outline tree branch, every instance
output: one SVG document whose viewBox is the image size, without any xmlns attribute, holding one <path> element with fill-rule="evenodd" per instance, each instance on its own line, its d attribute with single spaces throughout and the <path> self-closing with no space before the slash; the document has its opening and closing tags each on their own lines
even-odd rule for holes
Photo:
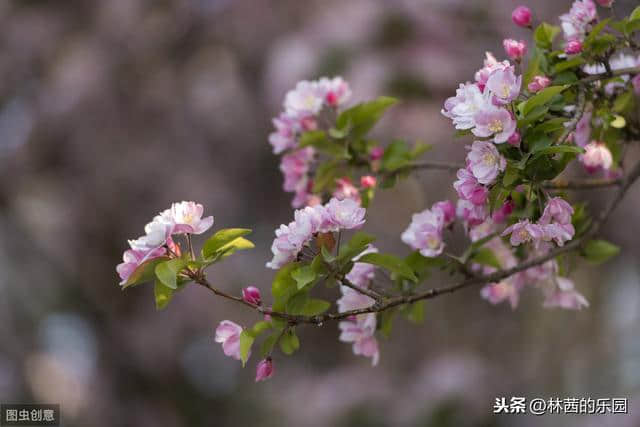
<svg viewBox="0 0 640 427">
<path fill-rule="evenodd" d="M 612 70 L 610 73 L 608 72 L 597 74 L 590 75 L 579 80 L 577 83 L 584 84 L 592 82 L 606 79 L 619 76 L 630 74 L 640 74 L 640 66 L 632 67 L 615 70 Z"/>
<path fill-rule="evenodd" d="M 591 180 L 577 181 L 566 181 L 558 180 L 544 183 L 543 186 L 545 189 L 560 190 L 573 190 L 588 189 L 603 188 L 622 185 L 622 179 L 589 179 Z"/>
</svg>

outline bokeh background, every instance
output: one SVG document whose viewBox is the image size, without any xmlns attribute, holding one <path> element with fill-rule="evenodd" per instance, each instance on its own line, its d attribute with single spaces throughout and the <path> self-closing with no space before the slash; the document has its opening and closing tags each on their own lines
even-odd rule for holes
<svg viewBox="0 0 640 427">
<path fill-rule="evenodd" d="M 279 112 L 284 93 L 301 79 L 341 73 L 351 84 L 356 102 L 384 94 L 403 98 L 374 131 L 383 141 L 395 136 L 434 143 L 429 159 L 462 161 L 465 142 L 455 141 L 450 123 L 438 113 L 444 100 L 480 66 L 486 49 L 502 56 L 503 37 L 529 38 L 529 33 L 509 22 L 515 2 L 507 0 L 144 0 L 70 1 L 4 0 L 0 4 L 0 401 L 61 403 L 64 426 L 435 426 L 635 426 L 640 424 L 640 298 L 639 187 L 632 190 L 601 233 L 624 248 L 622 254 L 603 267 L 579 266 L 571 276 L 592 304 L 588 310 L 569 312 L 543 309 L 538 293 L 526 292 L 518 309 L 491 305 L 480 298 L 477 287 L 428 302 L 422 327 L 397 320 L 392 338 L 381 343 L 381 362 L 375 369 L 337 340 L 337 325 L 300 328 L 302 348 L 293 358 L 275 357 L 277 374 L 266 383 L 253 384 L 254 370 L 224 356 L 212 336 L 218 321 L 229 318 L 248 325 L 256 315 L 195 287 L 179 294 L 165 311 L 155 312 L 151 285 L 121 292 L 114 269 L 129 238 L 138 236 L 147 220 L 176 200 L 198 200 L 215 219 L 217 227 L 251 226 L 256 247 L 214 267 L 209 278 L 218 286 L 233 293 L 250 283 L 267 292 L 273 272 L 265 269 L 274 228 L 291 219 L 290 195 L 282 192 L 278 161 L 267 142 L 271 118 Z M 381 249 L 408 254 L 399 237 L 413 213 L 454 194 L 449 172 L 421 172 L 392 191 L 380 193 L 369 212 L 366 230 L 378 235 Z M 561 416 L 492 416 L 493 399 L 500 397 L 629 397 L 631 415 L 610 417 Z M 570 7 L 570 1 L 528 1 L 538 19 L 552 20 Z M 608 190 L 574 195 L 589 202 L 593 213 L 603 206 Z M 617 0 L 618 13 L 629 12 L 637 0 Z M 459 234 L 451 250 L 461 250 L 463 241 Z"/>
</svg>

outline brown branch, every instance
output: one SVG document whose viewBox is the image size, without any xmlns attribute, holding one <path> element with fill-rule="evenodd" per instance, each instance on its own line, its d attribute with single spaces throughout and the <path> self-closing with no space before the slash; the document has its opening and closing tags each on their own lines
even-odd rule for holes
<svg viewBox="0 0 640 427">
<path fill-rule="evenodd" d="M 590 75 L 581 79 L 576 82 L 580 84 L 584 84 L 592 82 L 606 79 L 619 76 L 631 74 L 640 74 L 640 66 L 636 67 L 632 67 L 615 70 L 608 72 L 597 74 Z"/>
<path fill-rule="evenodd" d="M 591 189 L 618 186 L 622 184 L 622 179 L 589 179 L 591 180 L 575 181 L 568 181 L 558 180 L 544 183 L 543 186 L 545 189 L 560 190 L 572 190 Z"/>
<path fill-rule="evenodd" d="M 400 168 L 397 172 L 407 170 L 415 170 L 428 169 L 441 170 L 458 171 L 456 170 L 466 167 L 461 164 L 448 162 L 428 161 L 423 161 L 421 162 L 416 162 Z"/>
</svg>

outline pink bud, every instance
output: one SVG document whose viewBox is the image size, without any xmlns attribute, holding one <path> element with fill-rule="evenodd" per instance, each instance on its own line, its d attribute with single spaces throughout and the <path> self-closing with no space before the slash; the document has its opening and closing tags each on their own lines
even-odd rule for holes
<svg viewBox="0 0 640 427">
<path fill-rule="evenodd" d="M 599 5 L 605 7 L 611 7 L 612 3 L 613 5 L 614 0 L 596 0 Z"/>
<path fill-rule="evenodd" d="M 528 85 L 527 87 L 528 89 L 531 93 L 535 93 L 541 90 L 550 85 L 551 81 L 549 78 L 543 75 L 536 75 Z"/>
<path fill-rule="evenodd" d="M 360 183 L 362 188 L 372 188 L 376 186 L 377 181 L 375 177 L 370 175 L 365 175 L 360 178 Z"/>
<path fill-rule="evenodd" d="M 334 92 L 331 91 L 326 94 L 326 101 L 328 105 L 332 107 L 336 107 L 338 104 L 339 99 L 338 95 Z"/>
<path fill-rule="evenodd" d="M 531 21 L 532 15 L 531 11 L 528 7 L 524 6 L 517 6 L 512 13 L 512 21 L 517 25 L 523 27 L 531 27 Z"/>
<path fill-rule="evenodd" d="M 372 161 L 378 160 L 382 157 L 384 153 L 384 149 L 381 147 L 378 146 L 371 149 L 369 154 Z"/>
<path fill-rule="evenodd" d="M 579 40 L 574 39 L 567 42 L 565 46 L 565 53 L 569 55 L 577 54 L 581 52 L 582 50 L 582 42 Z"/>
<path fill-rule="evenodd" d="M 258 306 L 261 305 L 261 294 L 259 289 L 253 286 L 248 286 L 242 290 L 242 295 L 244 301 Z"/>
<path fill-rule="evenodd" d="M 493 212 L 492 218 L 495 223 L 503 223 L 509 215 L 513 212 L 514 204 L 512 200 L 507 200 L 502 206 L 501 208 Z"/>
<path fill-rule="evenodd" d="M 526 53 L 527 49 L 526 43 L 523 41 L 517 41 L 513 39 L 503 39 L 503 46 L 507 55 L 514 60 L 519 61 L 523 58 Z"/>
<path fill-rule="evenodd" d="M 637 74 L 632 80 L 633 87 L 636 95 L 640 96 L 640 74 Z"/>
<path fill-rule="evenodd" d="M 306 131 L 310 131 L 317 130 L 318 127 L 317 122 L 315 118 L 311 116 L 307 116 L 309 117 L 305 117 L 300 120 L 301 127 Z"/>
<path fill-rule="evenodd" d="M 515 147 L 517 147 L 520 145 L 521 139 L 521 135 L 519 131 L 517 129 L 509 138 L 507 141 L 509 144 Z"/>
<path fill-rule="evenodd" d="M 255 382 L 263 381 L 269 378 L 273 375 L 274 371 L 273 363 L 271 357 L 267 357 L 258 363 L 256 370 L 256 375 Z"/>
</svg>

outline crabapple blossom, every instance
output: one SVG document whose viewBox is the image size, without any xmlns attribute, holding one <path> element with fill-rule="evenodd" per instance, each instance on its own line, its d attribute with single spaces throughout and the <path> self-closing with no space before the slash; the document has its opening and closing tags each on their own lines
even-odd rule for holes
<svg viewBox="0 0 640 427">
<path fill-rule="evenodd" d="M 555 241 L 558 246 L 563 246 L 565 242 L 566 242 L 572 239 L 575 233 L 575 229 L 571 223 L 567 224 L 551 223 L 552 224 L 541 225 L 543 233 L 543 239 L 547 241 Z"/>
<path fill-rule="evenodd" d="M 473 134 L 479 137 L 488 137 L 493 136 L 493 141 L 497 144 L 506 142 L 516 129 L 516 122 L 509 111 L 503 108 L 498 108 L 493 106 L 490 106 L 478 112 L 474 117 L 476 127 L 472 130 Z"/>
<path fill-rule="evenodd" d="M 518 6 L 513 10 L 512 15 L 512 21 L 517 25 L 523 27 L 527 27 L 531 26 L 532 16 L 531 10 L 525 6 Z"/>
<path fill-rule="evenodd" d="M 491 92 L 493 102 L 499 105 L 504 105 L 509 103 L 515 99 L 519 95 L 522 81 L 522 76 L 516 76 L 513 67 L 507 67 L 507 68 L 495 70 L 489 77 L 486 84 L 486 88 Z"/>
<path fill-rule="evenodd" d="M 480 224 L 485 221 L 488 215 L 486 205 L 482 204 L 475 204 L 468 200 L 463 199 L 459 199 L 457 203 L 456 210 L 457 217 L 461 219 L 466 222 L 469 227 Z"/>
<path fill-rule="evenodd" d="M 486 202 L 488 195 L 488 189 L 482 185 L 479 184 L 476 178 L 468 168 L 466 168 L 457 170 L 457 180 L 452 184 L 461 199 L 467 200 L 476 205 L 482 205 Z"/>
<path fill-rule="evenodd" d="M 117 265 L 116 270 L 119 275 L 121 280 L 120 285 L 124 285 L 137 268 L 139 266 L 145 261 L 163 256 L 166 254 L 166 248 L 161 247 L 149 250 L 142 250 L 130 249 L 125 251 L 123 255 L 123 263 Z"/>
<path fill-rule="evenodd" d="M 456 215 L 456 209 L 454 203 L 448 200 L 435 202 L 431 209 L 435 213 L 442 216 L 443 226 L 446 227 L 452 224 L 455 219 Z"/>
<path fill-rule="evenodd" d="M 229 320 L 223 320 L 216 329 L 215 334 L 215 342 L 221 343 L 225 355 L 239 360 L 241 359 L 240 350 L 240 335 L 244 328 Z"/>
<path fill-rule="evenodd" d="M 275 371 L 273 363 L 271 357 L 267 357 L 259 362 L 256 368 L 256 373 L 255 382 L 259 382 L 268 379 L 272 376 Z"/>
<path fill-rule="evenodd" d="M 506 228 L 501 235 L 504 236 L 511 234 L 510 243 L 515 246 L 532 241 L 535 242 L 541 240 L 544 234 L 542 227 L 540 225 L 531 223 L 527 218 L 518 222 Z"/>
<path fill-rule="evenodd" d="M 560 16 L 561 25 L 565 39 L 569 42 L 573 41 L 580 42 L 582 41 L 587 32 L 592 21 L 594 21 L 597 17 L 597 12 L 596 7 L 592 0 L 577 0 L 573 3 L 569 12 Z M 581 43 L 580 44 L 580 49 L 576 52 L 570 52 L 573 53 L 578 53 L 581 49 Z M 568 54 L 567 49 L 565 46 L 565 52 Z"/>
<path fill-rule="evenodd" d="M 495 223 L 503 223 L 512 213 L 514 208 L 514 204 L 512 200 L 506 200 L 501 207 L 493 212 L 492 218 Z"/>
<path fill-rule="evenodd" d="M 379 146 L 376 146 L 371 149 L 369 153 L 369 157 L 371 161 L 375 161 L 378 160 L 382 158 L 384 154 L 384 148 Z"/>
<path fill-rule="evenodd" d="M 376 186 L 377 182 L 377 178 L 371 175 L 365 175 L 360 178 L 360 183 L 361 187 L 366 189 L 369 188 L 373 188 Z"/>
<path fill-rule="evenodd" d="M 337 200 L 337 198 L 333 198 L 327 203 L 326 208 L 327 212 L 332 224 L 334 225 L 336 229 L 355 229 L 361 227 L 365 221 L 364 217 L 366 210 L 360 206 L 357 202 L 352 199 Z"/>
<path fill-rule="evenodd" d="M 368 288 L 375 275 L 375 266 L 371 264 L 356 261 L 365 254 L 378 252 L 378 249 L 372 245 L 369 245 L 365 251 L 353 259 L 354 263 L 352 268 L 348 274 L 345 277 L 348 281 L 361 288 Z"/>
<path fill-rule="evenodd" d="M 552 222 L 556 222 L 562 224 L 570 224 L 574 209 L 570 204 L 560 197 L 554 197 L 548 200 L 541 217 L 539 221 L 540 224 L 548 224 Z"/>
<path fill-rule="evenodd" d="M 273 119 L 273 124 L 276 130 L 276 131 L 270 134 L 268 139 L 273 148 L 273 154 L 279 154 L 288 149 L 295 148 L 297 144 L 296 136 L 300 129 L 300 125 L 299 121 L 283 112 L 280 116 Z"/>
<path fill-rule="evenodd" d="M 525 55 L 527 51 L 527 47 L 525 41 L 519 41 L 512 39 L 504 39 L 503 44 L 506 53 L 509 58 L 516 61 L 520 61 Z"/>
<path fill-rule="evenodd" d="M 506 160 L 498 151 L 495 145 L 486 141 L 475 141 L 472 145 L 466 159 L 468 168 L 480 184 L 488 185 L 493 183 L 497 177 L 506 167 Z"/>
<path fill-rule="evenodd" d="M 503 70 L 511 67 L 511 64 L 506 60 L 499 62 L 496 59 L 490 52 L 485 52 L 486 57 L 483 64 L 485 66 L 476 72 L 474 77 L 481 92 L 484 92 L 485 87 L 489 78 L 494 71 L 499 70 Z"/>
<path fill-rule="evenodd" d="M 355 355 L 360 355 L 371 358 L 373 366 L 377 365 L 379 358 L 379 352 L 378 345 L 375 335 L 377 321 L 375 313 L 363 313 L 348 318 L 340 322 L 338 326 L 341 332 L 339 339 L 341 342 L 353 343 L 353 351 Z M 339 312 L 343 312 L 365 308 L 369 307 L 375 303 L 373 299 L 353 289 L 341 285 L 342 296 L 337 302 Z"/>
<path fill-rule="evenodd" d="M 575 131 L 573 133 L 573 139 L 576 144 L 581 147 L 585 147 L 589 142 L 591 134 L 591 125 L 592 111 L 585 111 L 580 119 L 576 125 Z"/>
<path fill-rule="evenodd" d="M 262 304 L 260 290 L 256 287 L 252 286 L 248 286 L 242 290 L 242 296 L 244 301 L 258 306 Z"/>
<path fill-rule="evenodd" d="M 441 254 L 445 246 L 443 241 L 442 234 L 444 223 L 444 219 L 442 215 L 431 210 L 427 209 L 419 213 L 413 214 L 411 223 L 401 236 L 402 241 L 414 249 L 419 250 L 420 254 L 426 257 L 436 257 Z"/>
<path fill-rule="evenodd" d="M 288 192 L 294 192 L 296 195 L 292 203 L 293 207 L 298 208 L 306 204 L 309 196 L 308 188 L 310 183 L 308 177 L 308 173 L 315 154 L 313 147 L 306 147 L 286 154 L 281 158 L 280 169 L 284 177 L 283 189 Z"/>
<path fill-rule="evenodd" d="M 547 290 L 543 306 L 546 308 L 553 308 L 555 307 L 574 310 L 579 310 L 585 307 L 589 307 L 589 304 L 585 297 L 574 289 L 574 284 L 569 278 L 557 276 L 554 280 L 556 286 L 552 290 Z"/>
<path fill-rule="evenodd" d="M 520 291 L 524 285 L 521 276 L 517 274 L 504 279 L 497 283 L 488 284 L 481 289 L 481 297 L 493 304 L 498 304 L 504 301 L 509 301 L 512 309 L 516 308 L 518 304 Z"/>
<path fill-rule="evenodd" d="M 517 129 L 509 138 L 507 141 L 508 144 L 515 147 L 519 147 L 520 145 L 521 139 L 521 135 L 520 133 Z"/>
<path fill-rule="evenodd" d="M 566 43 L 565 48 L 564 50 L 566 54 L 571 55 L 577 54 L 581 52 L 582 50 L 582 42 L 579 40 L 571 40 Z"/>
<path fill-rule="evenodd" d="M 351 179 L 347 177 L 335 179 L 336 184 L 336 188 L 332 194 L 332 196 L 338 199 L 338 200 L 351 199 L 355 201 L 359 204 L 361 204 L 361 198 L 360 193 L 357 187 L 353 185 Z"/>
<path fill-rule="evenodd" d="M 213 216 L 202 218 L 204 209 L 202 205 L 191 201 L 184 201 L 177 203 L 173 203 L 170 209 L 169 216 L 169 220 L 174 223 L 172 234 L 179 234 L 183 233 L 196 234 L 201 234 L 207 231 L 213 224 L 214 220 Z"/>
<path fill-rule="evenodd" d="M 451 119 L 456 129 L 461 130 L 470 129 L 475 126 L 475 115 L 487 105 L 488 101 L 483 95 L 478 85 L 472 83 L 461 84 L 456 91 L 456 96 L 448 98 L 445 102 L 444 107 L 440 112 L 445 116 Z"/>
<path fill-rule="evenodd" d="M 329 107 L 335 108 L 345 104 L 350 99 L 352 92 L 347 82 L 341 77 L 335 77 L 331 79 L 323 77 L 319 79 L 318 83 L 320 90 L 324 97 L 324 101 Z"/>
<path fill-rule="evenodd" d="M 551 81 L 547 76 L 541 75 L 537 75 L 532 78 L 532 81 L 528 84 L 527 88 L 531 93 L 535 93 L 549 86 Z"/>
<path fill-rule="evenodd" d="M 285 112 L 291 116 L 296 117 L 315 115 L 321 111 L 324 102 L 322 89 L 317 81 L 299 81 L 295 88 L 286 94 L 284 104 Z"/>
<path fill-rule="evenodd" d="M 611 152 L 607 146 L 601 142 L 593 141 L 585 146 L 585 153 L 580 155 L 580 159 L 587 171 L 592 173 L 602 169 L 607 170 L 611 168 L 613 161 Z"/>
</svg>

